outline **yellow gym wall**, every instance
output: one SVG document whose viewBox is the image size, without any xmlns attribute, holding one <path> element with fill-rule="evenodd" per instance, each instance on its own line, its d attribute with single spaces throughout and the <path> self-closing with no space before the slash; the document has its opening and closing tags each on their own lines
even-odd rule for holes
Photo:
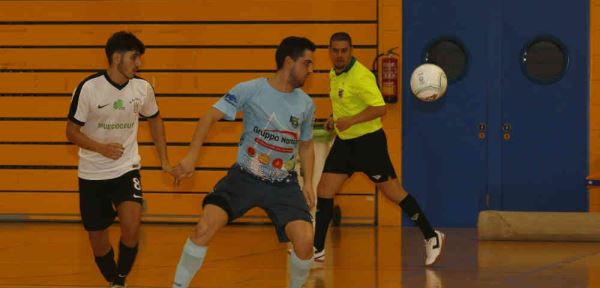
<svg viewBox="0 0 600 288">
<path fill-rule="evenodd" d="M 103 47 L 111 33 L 121 30 L 133 31 L 148 47 L 140 76 L 154 84 L 162 117 L 165 121 L 170 158 L 174 165 L 184 155 L 198 117 L 227 90 L 240 81 L 270 75 L 275 66 L 274 51 L 280 40 L 289 35 L 307 36 L 319 46 L 315 58 L 315 72 L 305 86 L 317 106 L 317 118 L 324 119 L 331 111 L 328 97 L 328 70 L 330 66 L 326 46 L 332 32 L 347 31 L 353 36 L 356 58 L 369 67 L 377 53 L 401 45 L 401 0 L 263 0 L 205 1 L 183 0 L 175 2 L 166 0 L 144 1 L 0 1 L 0 106 L 0 217 L 15 219 L 78 220 L 77 169 L 77 148 L 66 141 L 65 124 L 71 94 L 80 81 L 106 65 Z M 185 181 L 180 187 L 173 187 L 170 177 L 158 170 L 159 164 L 146 123 L 141 122 L 139 139 L 142 162 L 142 182 L 147 203 L 145 219 L 155 221 L 195 221 L 200 212 L 202 198 L 235 160 L 236 145 L 241 129 L 241 122 L 219 122 L 211 132 L 197 164 L 199 168 L 193 179 Z M 400 211 L 394 204 L 374 197 L 375 188 L 366 177 L 356 175 L 343 189 L 342 195 L 336 198 L 341 208 L 344 223 L 400 225 Z M 400 169 L 400 104 L 391 104 L 384 120 L 395 168 Z M 243 221 L 265 221 L 264 212 L 252 211 Z"/>
</svg>

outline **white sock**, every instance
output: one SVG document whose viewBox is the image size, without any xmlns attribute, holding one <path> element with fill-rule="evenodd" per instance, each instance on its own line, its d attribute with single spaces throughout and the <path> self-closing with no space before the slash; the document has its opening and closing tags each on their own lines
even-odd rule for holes
<svg viewBox="0 0 600 288">
<path fill-rule="evenodd" d="M 289 282 L 289 288 L 301 288 L 305 283 L 308 277 L 312 263 L 313 263 L 313 258 L 306 260 L 299 259 L 293 250 L 291 251 L 289 258 L 289 265 L 290 269 Z"/>
<path fill-rule="evenodd" d="M 187 288 L 196 273 L 200 268 L 204 260 L 206 254 L 207 248 L 206 246 L 199 246 L 195 244 L 188 238 L 183 248 L 181 257 L 177 266 L 175 277 L 172 288 Z"/>
</svg>

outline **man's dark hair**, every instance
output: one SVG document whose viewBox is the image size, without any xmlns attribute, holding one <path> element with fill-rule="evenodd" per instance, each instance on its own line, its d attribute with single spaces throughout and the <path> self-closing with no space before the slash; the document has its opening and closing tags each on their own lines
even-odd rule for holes
<svg viewBox="0 0 600 288">
<path fill-rule="evenodd" d="M 130 32 L 125 31 L 121 31 L 113 34 L 108 40 L 106 44 L 105 51 L 107 57 L 110 65 L 112 62 L 112 57 L 113 53 L 117 52 L 121 52 L 136 51 L 143 55 L 145 51 L 145 47 L 143 43 L 135 36 Z"/>
<path fill-rule="evenodd" d="M 334 41 L 347 41 L 349 44 L 351 48 L 352 46 L 352 41 L 351 37 L 348 33 L 344 32 L 336 32 L 330 37 L 330 41 L 329 44 L 332 45 L 330 44 Z"/>
<path fill-rule="evenodd" d="M 275 57 L 277 68 L 277 70 L 282 69 L 285 58 L 289 56 L 291 59 L 296 60 L 304 55 L 305 50 L 309 50 L 314 52 L 316 48 L 315 44 L 307 38 L 301 37 L 290 36 L 282 40 L 278 47 L 276 51 Z"/>
</svg>

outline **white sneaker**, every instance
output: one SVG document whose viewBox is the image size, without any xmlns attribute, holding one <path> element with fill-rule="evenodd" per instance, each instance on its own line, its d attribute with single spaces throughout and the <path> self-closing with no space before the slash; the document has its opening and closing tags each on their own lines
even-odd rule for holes
<svg viewBox="0 0 600 288">
<path fill-rule="evenodd" d="M 316 251 L 316 249 L 314 249 L 313 260 L 316 262 L 324 262 L 325 258 L 325 249 L 323 249 L 320 251 Z"/>
<path fill-rule="evenodd" d="M 439 231 L 435 230 L 436 236 L 425 240 L 425 246 L 426 258 L 425 265 L 430 266 L 434 264 L 438 258 L 441 253 L 443 247 L 443 243 L 445 239 L 445 235 Z"/>
</svg>

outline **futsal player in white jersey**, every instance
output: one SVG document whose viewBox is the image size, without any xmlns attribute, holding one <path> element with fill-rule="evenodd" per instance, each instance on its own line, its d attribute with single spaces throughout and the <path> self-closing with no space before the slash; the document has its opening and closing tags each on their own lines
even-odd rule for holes
<svg viewBox="0 0 600 288">
<path fill-rule="evenodd" d="M 141 58 L 145 50 L 144 44 L 131 33 L 122 31 L 114 34 L 108 39 L 105 50 L 109 65 L 106 71 L 95 74 L 82 81 L 73 94 L 69 111 L 66 132 L 67 138 L 80 148 L 78 169 L 80 204 L 80 210 L 83 224 L 88 233 L 96 264 L 111 287 L 125 287 L 125 278 L 132 268 L 138 249 L 138 240 L 142 209 L 143 198 L 140 174 L 140 158 L 137 140 L 139 117 L 145 117 L 150 125 L 152 138 L 164 171 L 170 172 L 171 168 L 167 155 L 164 129 L 152 86 L 145 80 L 135 76 L 141 65 Z M 117 262 L 108 235 L 108 227 L 113 223 L 115 216 L 119 216 L 121 232 Z"/>
</svg>

